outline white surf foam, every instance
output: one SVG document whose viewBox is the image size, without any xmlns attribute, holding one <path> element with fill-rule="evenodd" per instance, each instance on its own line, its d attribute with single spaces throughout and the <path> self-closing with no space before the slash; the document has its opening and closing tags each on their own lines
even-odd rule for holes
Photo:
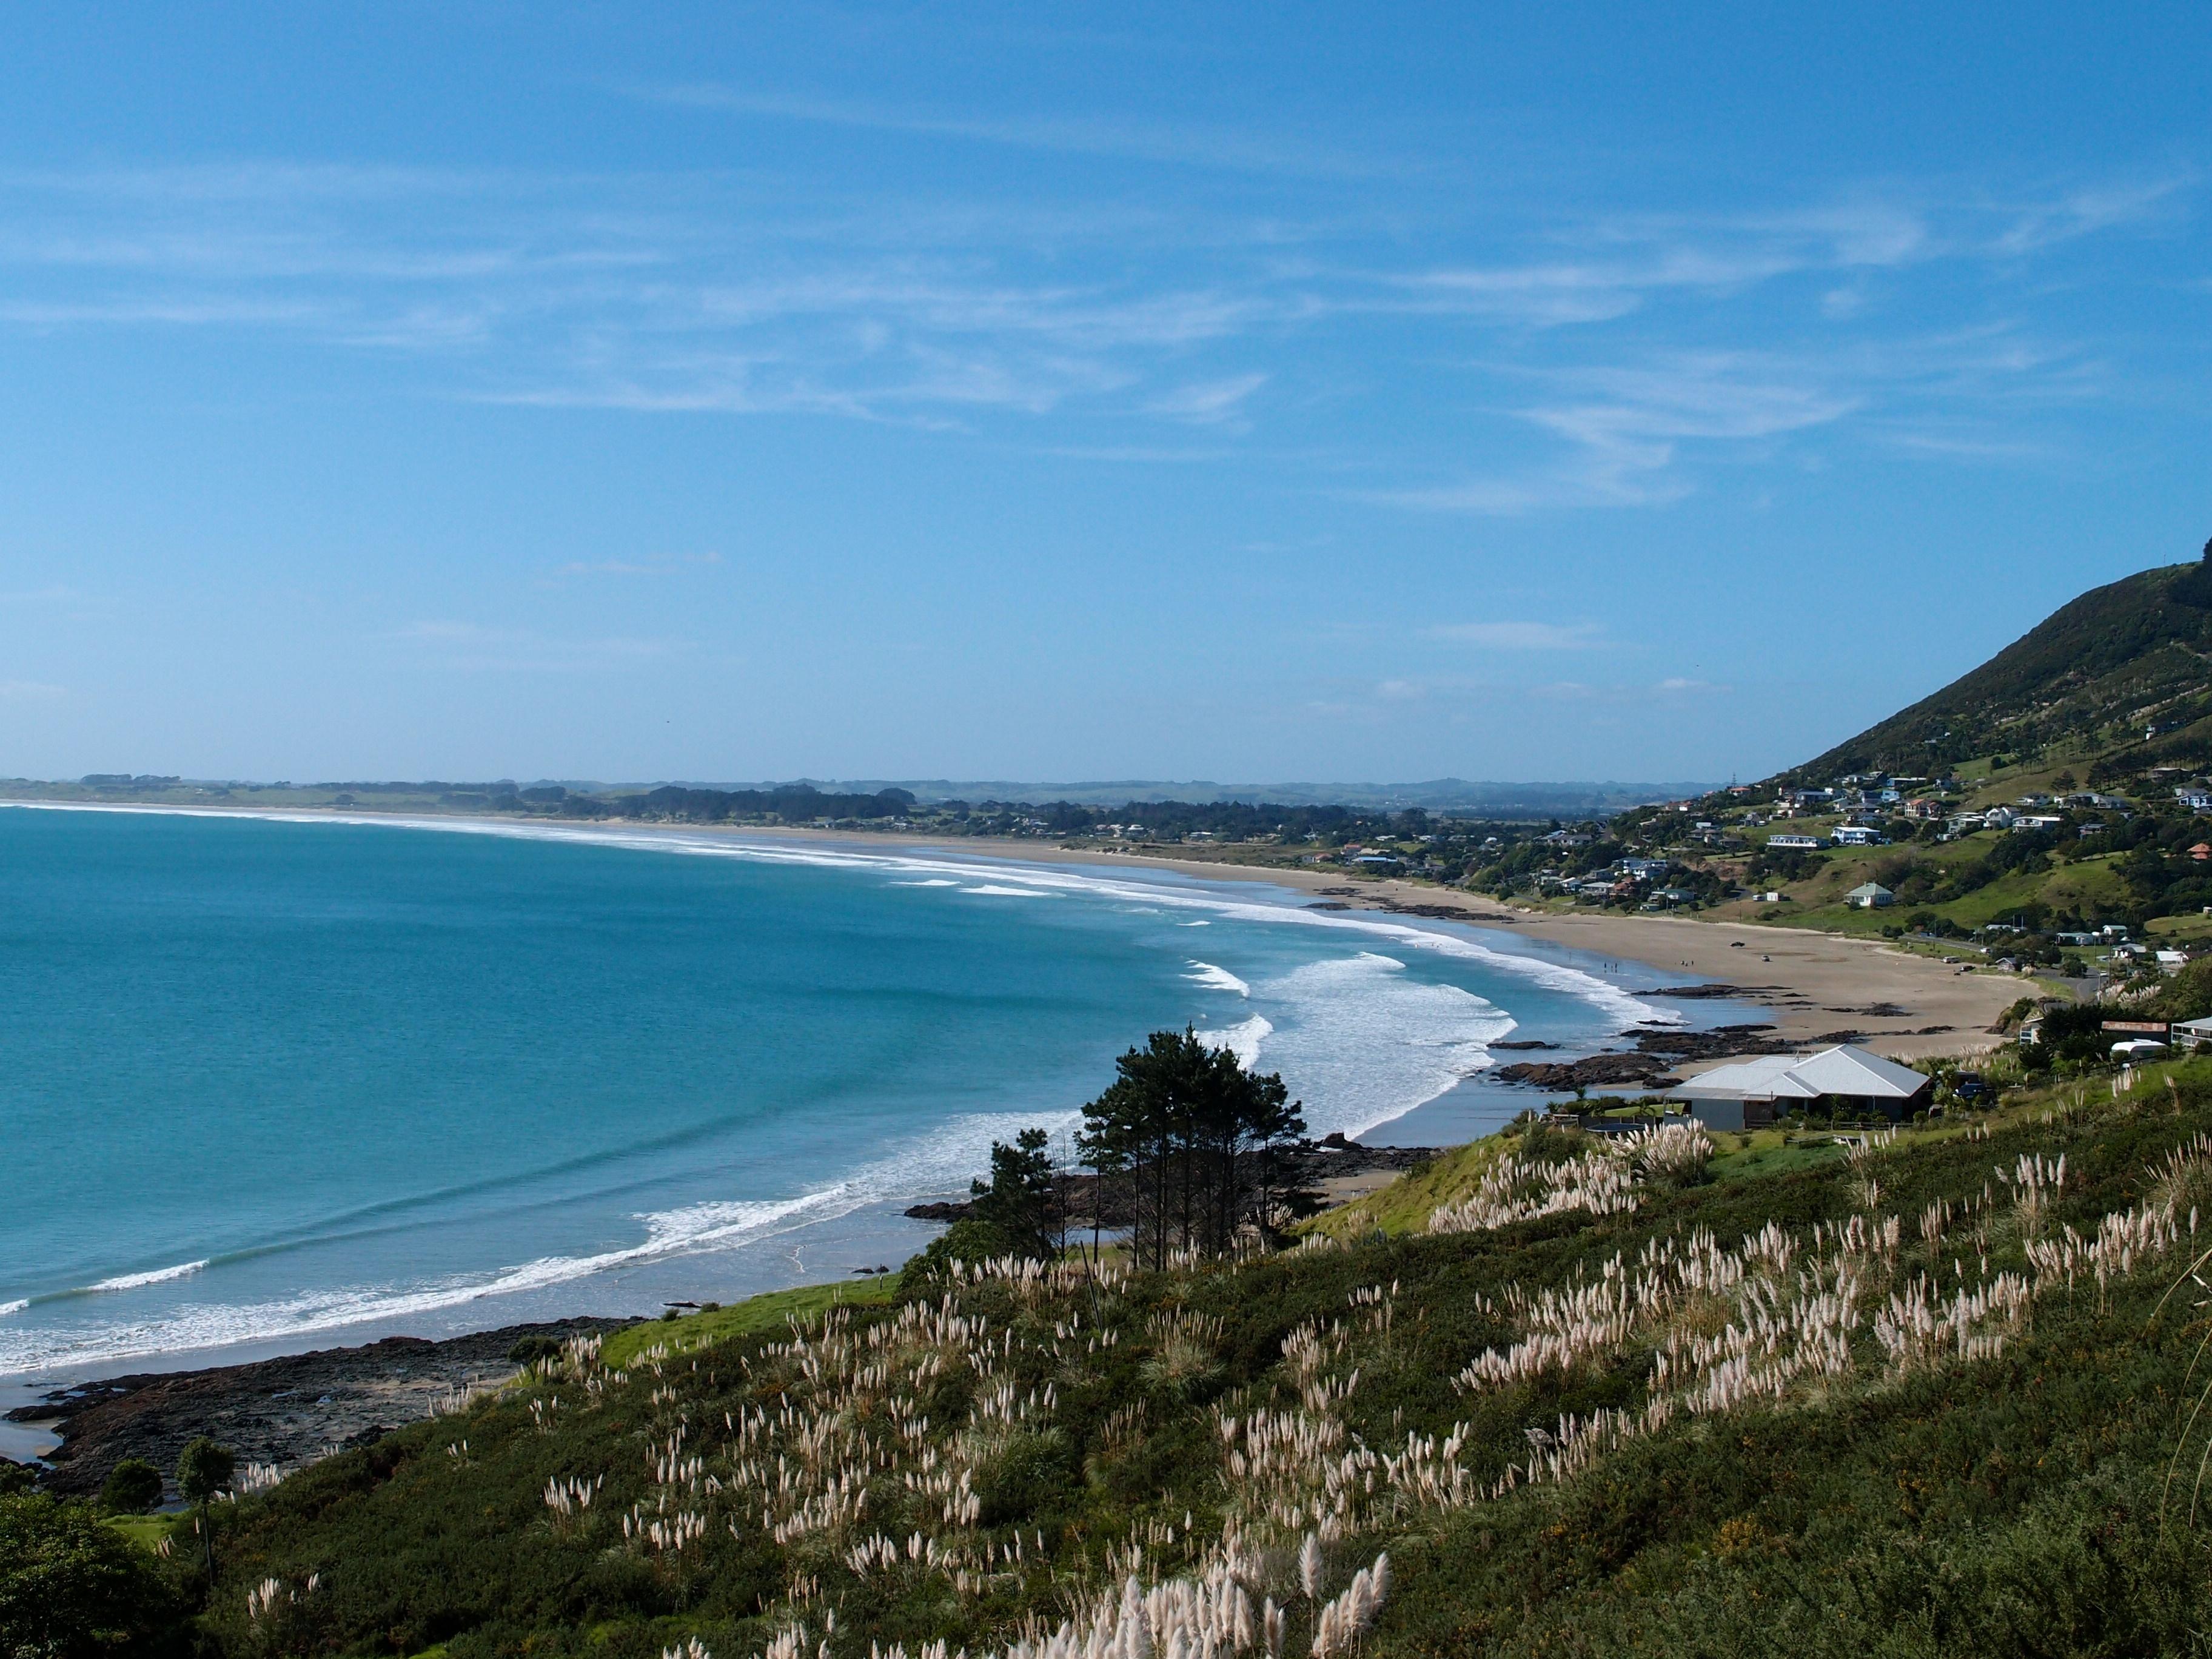
<svg viewBox="0 0 2212 1659">
<path fill-rule="evenodd" d="M 3 1317 L 23 1311 L 30 1305 L 27 1299 L 20 1299 L 0 1304 L 0 1317 Z"/>
<path fill-rule="evenodd" d="M 1249 1071 L 1259 1068 L 1263 1042 L 1274 1032 L 1274 1025 L 1263 1016 L 1255 1014 L 1232 1026 L 1218 1030 L 1198 1030 L 1194 1034 L 1200 1041 L 1212 1048 L 1227 1050 L 1235 1054 L 1240 1065 Z"/>
<path fill-rule="evenodd" d="M 704 1203 L 641 1216 L 646 1237 L 637 1244 L 586 1255 L 544 1257 L 484 1273 L 453 1275 L 413 1285 L 341 1287 L 255 1304 L 185 1304 L 140 1320 L 0 1333 L 0 1375 L 164 1352 L 190 1352 L 313 1334 L 353 1325 L 406 1319 L 486 1298 L 542 1290 L 612 1269 L 751 1242 L 859 1208 L 867 1197 L 843 1185 L 780 1200 Z"/>
<path fill-rule="evenodd" d="M 1247 982 L 1223 968 L 1193 959 L 1188 963 L 1192 971 L 1182 975 L 1186 980 L 1209 988 L 1231 992 L 1241 996 L 1249 996 L 1250 988 Z"/>
<path fill-rule="evenodd" d="M 88 1293 L 119 1292 L 187 1279 L 202 1272 L 210 1264 L 205 1259 L 150 1271 L 118 1276 L 97 1282 L 85 1288 Z"/>
<path fill-rule="evenodd" d="M 1441 1095 L 1492 1063 L 1489 1046 L 1515 1028 L 1510 1014 L 1457 986 L 1428 982 L 1410 975 L 1404 962 L 1379 953 L 1362 952 L 1354 957 L 1309 963 L 1255 987 L 1254 1000 L 1276 1014 L 1263 1056 L 1266 1070 L 1279 1070 L 1295 1081 L 1311 1134 L 1358 1134 Z"/>
<path fill-rule="evenodd" d="M 963 886 L 959 890 L 963 893 L 972 895 L 1022 898 L 1035 898 L 1054 896 L 1034 888 L 985 884 L 973 886 Z"/>
<path fill-rule="evenodd" d="M 959 883 L 950 878 L 933 878 L 894 881 L 890 885 L 909 888 L 945 888 L 959 886 Z"/>
<path fill-rule="evenodd" d="M 1187 927 L 1201 927 L 1212 925 L 1209 920 L 1203 919 L 1178 922 L 1176 926 Z"/>
</svg>

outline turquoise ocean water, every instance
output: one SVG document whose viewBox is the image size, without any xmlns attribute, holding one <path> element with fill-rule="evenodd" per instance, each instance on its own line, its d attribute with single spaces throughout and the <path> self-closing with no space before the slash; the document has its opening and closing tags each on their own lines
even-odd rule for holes
<svg viewBox="0 0 2212 1659">
<path fill-rule="evenodd" d="M 54 1373 L 239 1345 L 304 1346 L 402 1328 L 426 1334 L 583 1311 L 653 1312 L 663 1299 L 732 1296 L 902 1257 L 933 1231 L 897 1213 L 915 1198 L 963 1190 L 994 1138 L 1037 1122 L 1064 1136 L 1121 1050 L 1153 1029 L 1190 1023 L 1289 1081 L 1316 1133 L 1370 1130 L 1478 1078 L 1506 1032 L 1585 1048 L 1655 1011 L 1597 973 L 1473 930 L 1329 910 L 1263 884 L 1203 881 L 1115 866 L 1028 866 L 915 849 L 836 847 L 761 836 L 9 808 L 0 827 L 0 1376 Z M 1462 1139 L 1527 1103 L 1477 1088 L 1456 1091 Z"/>
</svg>

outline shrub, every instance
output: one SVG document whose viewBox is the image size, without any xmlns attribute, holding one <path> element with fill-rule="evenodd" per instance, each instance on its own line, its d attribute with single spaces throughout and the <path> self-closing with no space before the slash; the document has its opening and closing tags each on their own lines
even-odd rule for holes
<svg viewBox="0 0 2212 1659">
<path fill-rule="evenodd" d="M 158 1506 L 163 1493 L 163 1478 L 156 1467 L 141 1458 L 126 1458 L 119 1462 L 109 1474 L 101 1489 L 100 1501 L 103 1507 L 118 1514 L 143 1514 Z"/>
<path fill-rule="evenodd" d="M 94 1656 L 154 1654 L 181 1650 L 182 1607 L 150 1555 L 100 1520 L 88 1504 L 59 1502 L 34 1492 L 0 1495 L 0 1652 L 15 1659 L 92 1659 Z"/>
</svg>

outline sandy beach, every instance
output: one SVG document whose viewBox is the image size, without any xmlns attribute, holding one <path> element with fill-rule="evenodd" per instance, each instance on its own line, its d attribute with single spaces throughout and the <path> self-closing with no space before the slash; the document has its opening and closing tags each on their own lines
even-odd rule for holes
<svg viewBox="0 0 2212 1659">
<path fill-rule="evenodd" d="M 1209 880 L 1263 882 L 1354 908 L 1500 928 L 1530 947 L 1553 946 L 1609 961 L 1638 963 L 1738 988 L 1730 1000 L 1764 1007 L 1784 1041 L 1812 1044 L 1852 1030 L 1868 1048 L 1898 1060 L 1985 1052 L 1999 1040 L 1989 1029 L 2009 1006 L 2035 989 L 2031 981 L 1978 967 L 1969 972 L 1878 943 L 1799 929 L 1628 914 L 1562 915 L 1516 908 L 1485 896 L 1403 879 L 1351 878 L 1340 871 L 1257 866 L 1206 859 L 1115 853 L 1006 838 L 916 839 L 849 831 L 793 830 L 749 832 L 882 850 L 888 846 L 976 858 L 1115 869 L 1154 868 Z"/>
</svg>

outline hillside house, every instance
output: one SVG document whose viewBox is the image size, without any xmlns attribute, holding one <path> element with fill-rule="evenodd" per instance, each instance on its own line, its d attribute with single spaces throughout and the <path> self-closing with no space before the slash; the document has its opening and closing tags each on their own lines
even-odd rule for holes
<svg viewBox="0 0 2212 1659">
<path fill-rule="evenodd" d="M 1887 907 L 1894 902 L 1894 893 L 1877 883 L 1869 881 L 1852 890 L 1845 896 L 1847 903 L 1852 908 L 1864 909 Z"/>
<path fill-rule="evenodd" d="M 1819 837 L 1805 834 L 1788 833 L 1771 836 L 1765 844 L 1768 848 L 1781 850 L 1794 850 L 1807 851 L 1818 849 L 1824 844 Z"/>
<path fill-rule="evenodd" d="M 1837 846 L 1865 846 L 1883 844 L 1887 839 L 1877 827 L 1861 824 L 1846 824 L 1837 827 L 1831 838 Z"/>
<path fill-rule="evenodd" d="M 1705 1128 L 1737 1131 L 1771 1124 L 1785 1111 L 1812 1110 L 1895 1120 L 1906 1115 L 1930 1088 L 1930 1078 L 1855 1046 L 1843 1045 L 1808 1055 L 1771 1055 L 1711 1069 L 1669 1091 L 1669 1097 L 1685 1103 Z"/>
</svg>

